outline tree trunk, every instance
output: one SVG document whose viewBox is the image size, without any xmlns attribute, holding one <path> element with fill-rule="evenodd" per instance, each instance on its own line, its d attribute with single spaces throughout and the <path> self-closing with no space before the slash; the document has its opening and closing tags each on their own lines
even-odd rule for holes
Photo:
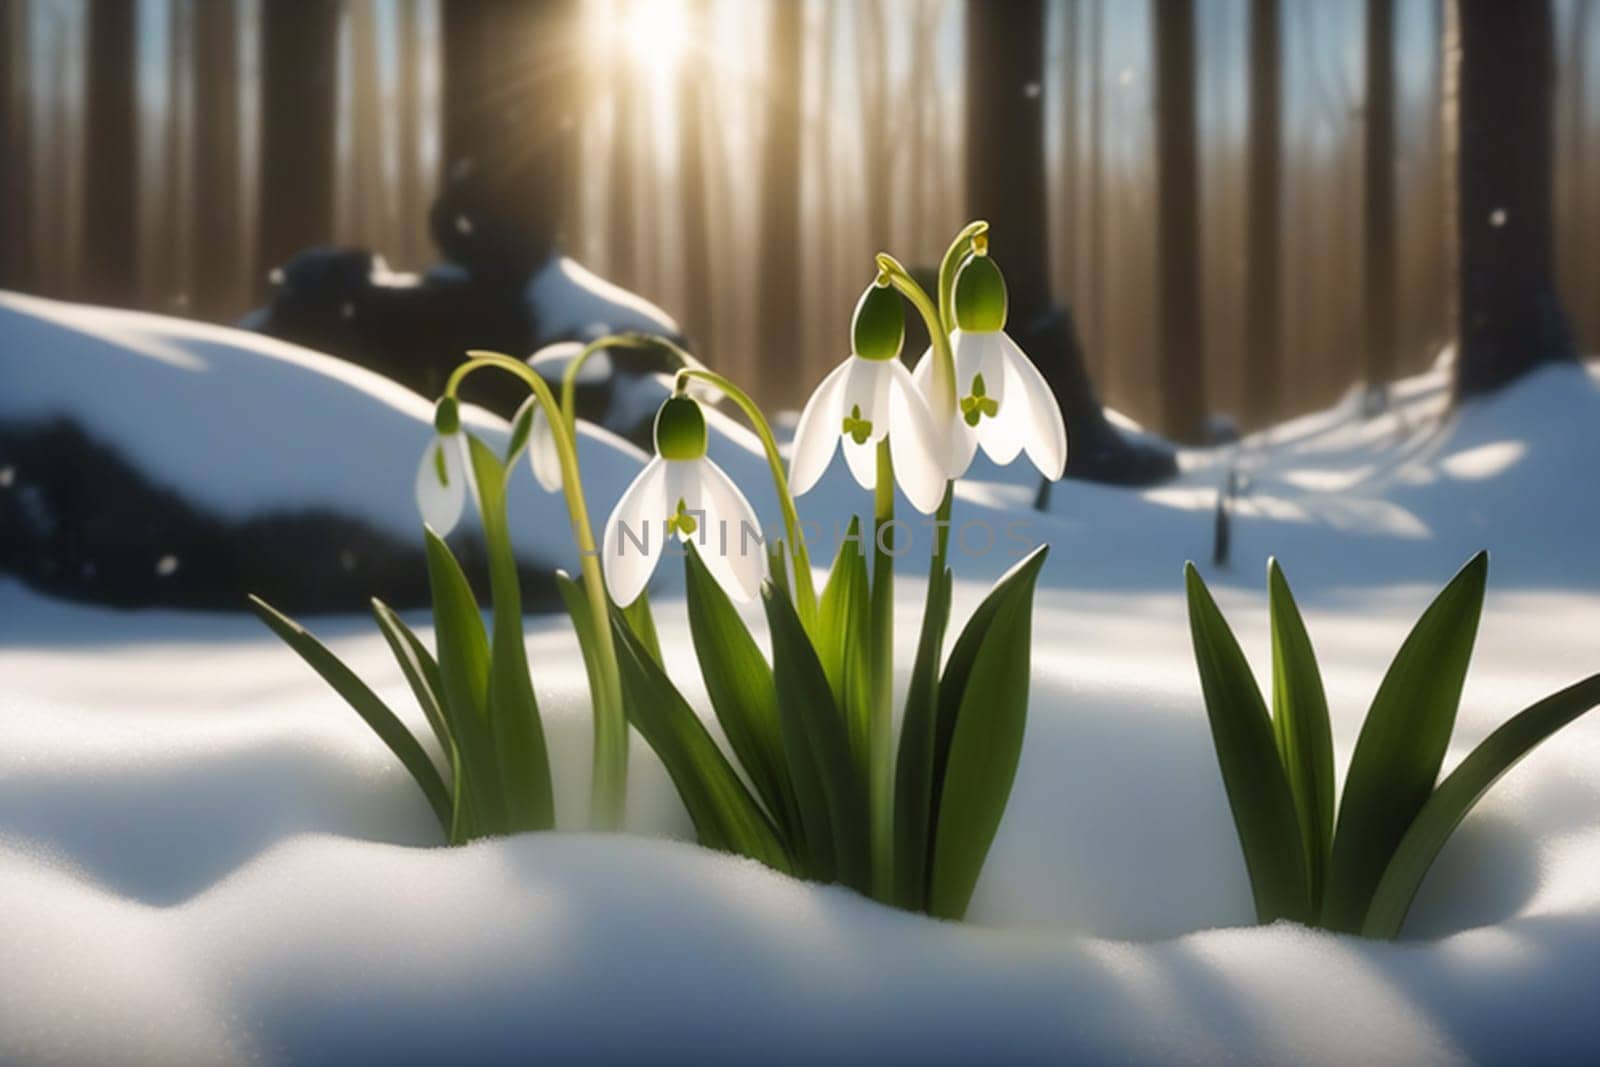
<svg viewBox="0 0 1600 1067">
<path fill-rule="evenodd" d="M 0 5 L 0 91 L 0 158 L 6 162 L 0 168 L 0 235 L 0 289 L 22 289 L 32 284 L 32 167 L 33 157 L 30 83 L 32 72 L 31 54 L 24 44 L 29 38 L 29 4 L 11 3 Z"/>
<path fill-rule="evenodd" d="M 1455 395 L 1457 401 L 1492 391 L 1544 363 L 1575 358 L 1574 344 L 1553 283 L 1552 161 L 1554 64 L 1552 14 L 1549 0 L 1458 0 L 1460 45 L 1459 94 L 1459 202 L 1457 220 L 1460 251 L 1460 351 L 1456 366 Z"/>
<path fill-rule="evenodd" d="M 1366 65 L 1363 236 L 1363 302 L 1365 317 L 1365 381 L 1378 397 L 1395 375 L 1398 358 L 1396 320 L 1397 311 L 1395 157 L 1394 0 L 1366 0 Z"/>
<path fill-rule="evenodd" d="M 892 208 L 890 188 L 895 137 L 888 125 L 890 102 L 888 45 L 883 0 L 859 0 L 855 39 L 860 87 L 860 98 L 865 213 L 861 231 L 874 253 L 889 246 Z"/>
<path fill-rule="evenodd" d="M 1169 453 L 1132 448 L 1106 420 L 1084 366 L 1082 348 L 1069 312 L 1054 304 L 1050 282 L 1043 123 L 1044 7 L 1040 0 L 1000 4 L 969 0 L 966 11 L 967 81 L 966 138 L 967 216 L 989 221 L 992 253 L 1005 273 L 1010 299 L 1007 331 L 1031 357 L 1049 383 L 1066 419 L 1070 444 L 1068 470 L 1075 477 L 1129 484 L 1147 483 L 1171 475 L 1175 464 Z"/>
<path fill-rule="evenodd" d="M 195 46 L 192 90 L 195 110 L 196 275 L 192 310 L 201 317 L 218 319 L 236 317 L 243 309 L 245 295 L 241 289 L 240 109 L 238 54 L 238 24 L 233 3 L 199 3 L 194 10 Z"/>
<path fill-rule="evenodd" d="M 443 77 L 444 157 L 447 181 L 470 181 L 471 220 L 476 231 L 468 254 L 497 269 L 513 273 L 535 269 L 546 258 L 561 232 L 569 170 L 575 158 L 576 6 L 573 0 L 452 0 L 441 5 L 444 62 Z"/>
<path fill-rule="evenodd" d="M 84 298 L 97 304 L 130 305 L 137 300 L 137 72 L 136 49 L 137 6 L 124 0 L 88 0 L 88 41 L 82 246 L 83 279 L 80 289 Z"/>
<path fill-rule="evenodd" d="M 398 167 L 396 177 L 395 203 L 400 226 L 397 253 L 398 261 L 407 268 L 420 268 L 427 259 L 425 216 L 426 208 L 422 166 L 423 100 L 422 96 L 423 56 L 420 0 L 401 0 L 397 14 L 396 127 Z"/>
<path fill-rule="evenodd" d="M 683 330 L 703 349 L 711 336 L 714 318 L 713 290 L 704 141 L 705 107 L 704 66 L 686 59 L 679 66 L 679 173 L 685 302 Z M 688 41 L 704 41 L 708 25 L 707 0 L 695 0 L 686 11 Z"/>
<path fill-rule="evenodd" d="M 1010 296 L 1010 320 L 1020 326 L 1051 307 L 1045 179 L 1046 168 L 1043 115 L 1044 6 L 1042 0 L 1022 0 L 998 5 L 977 0 L 967 6 L 967 214 L 989 220 L 992 252 L 1005 273 Z"/>
<path fill-rule="evenodd" d="M 642 155 L 638 147 L 638 124 L 635 117 L 637 91 L 634 73 L 624 62 L 614 72 L 612 82 L 612 122 L 610 152 L 611 169 L 608 184 L 607 238 L 608 248 L 608 272 L 612 281 L 627 288 L 637 286 L 639 279 L 639 251 L 636 180 Z"/>
<path fill-rule="evenodd" d="M 1204 439 L 1205 387 L 1200 296 L 1198 179 L 1195 100 L 1196 73 L 1194 0 L 1167 0 L 1159 6 L 1155 22 L 1155 54 L 1158 190 L 1158 280 L 1163 412 L 1166 431 L 1178 440 L 1197 442 Z"/>
<path fill-rule="evenodd" d="M 1281 174 L 1281 0 L 1252 0 L 1250 11 L 1249 130 L 1246 311 L 1244 374 L 1244 418 L 1251 427 L 1268 424 L 1279 412 L 1279 369 L 1282 353 Z"/>
<path fill-rule="evenodd" d="M 801 253 L 800 230 L 800 173 L 803 125 L 801 119 L 802 96 L 803 4 L 779 3 L 770 8 L 766 119 L 762 155 L 760 233 L 759 345 L 772 382 L 762 393 L 791 401 L 799 399 L 804 384 L 800 306 Z"/>
<path fill-rule="evenodd" d="M 297 0 L 291 3 L 271 2 L 260 5 L 261 84 L 261 135 L 256 287 L 264 286 L 270 271 L 306 247 L 331 241 L 334 235 L 336 106 L 341 0 Z"/>
</svg>

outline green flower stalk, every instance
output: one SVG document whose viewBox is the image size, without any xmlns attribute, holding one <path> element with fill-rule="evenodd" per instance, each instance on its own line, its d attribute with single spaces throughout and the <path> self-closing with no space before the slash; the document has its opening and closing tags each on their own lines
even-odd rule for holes
<svg viewBox="0 0 1600 1067">
<path fill-rule="evenodd" d="M 456 368 L 446 383 L 445 399 L 455 401 L 462 380 L 479 369 L 495 367 L 520 379 L 531 388 L 552 428 L 573 538 L 578 549 L 583 590 L 594 619 L 609 619 L 610 607 L 581 482 L 574 434 L 544 379 L 526 363 L 503 354 L 476 350 L 468 352 L 469 360 Z M 583 651 L 595 660 L 593 703 L 595 741 L 590 824 L 597 829 L 619 829 L 625 813 L 628 738 L 614 643 L 609 627 L 597 625 Z"/>
</svg>

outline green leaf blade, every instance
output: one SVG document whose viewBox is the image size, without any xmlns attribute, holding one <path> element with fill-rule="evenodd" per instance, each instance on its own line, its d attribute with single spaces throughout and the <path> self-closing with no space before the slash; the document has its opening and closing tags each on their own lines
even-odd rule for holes
<svg viewBox="0 0 1600 1067">
<path fill-rule="evenodd" d="M 1452 733 L 1481 612 L 1487 573 L 1487 553 L 1479 553 L 1459 571 L 1419 619 L 1394 659 L 1372 703 L 1356 745 L 1340 805 L 1322 915 L 1322 924 L 1336 931 L 1359 933 L 1379 882 L 1403 837 L 1432 793 Z"/>
<path fill-rule="evenodd" d="M 821 879 L 834 878 L 863 892 L 869 892 L 871 875 L 866 781 L 854 758 L 847 724 L 836 705 L 824 670 L 789 598 L 768 581 L 762 592 L 773 646 L 773 664 L 780 729 L 786 758 L 794 779 L 811 855 L 812 876 Z"/>
<path fill-rule="evenodd" d="M 777 832 L 699 719 L 618 610 L 612 617 L 628 717 L 664 764 L 688 810 L 701 843 L 707 847 L 748 856 L 787 874 L 794 868 Z"/>
<path fill-rule="evenodd" d="M 964 916 L 1008 802 L 1022 748 L 1029 695 L 1033 593 L 1048 547 L 1042 545 L 1001 578 L 959 638 L 957 644 L 977 642 L 962 678 L 941 682 L 940 701 L 959 700 L 951 725 L 945 764 L 942 770 L 931 854 L 927 909 L 934 916 L 957 919 Z"/>
<path fill-rule="evenodd" d="M 1215 751 L 1252 888 L 1258 922 L 1267 923 L 1283 918 L 1312 921 L 1305 849 L 1295 804 L 1262 696 L 1241 648 L 1192 562 L 1184 567 L 1192 640 Z"/>
<path fill-rule="evenodd" d="M 1436 789 L 1408 828 L 1378 884 L 1360 930 L 1365 937 L 1391 939 L 1399 935 L 1411 904 L 1430 866 L 1454 830 L 1495 782 L 1545 739 L 1600 704 L 1600 675 L 1594 675 L 1554 694 L 1520 712 L 1486 737 Z"/>
<path fill-rule="evenodd" d="M 804 829 L 794 785 L 785 762 L 773 673 L 725 591 L 712 576 L 692 544 L 685 556 L 687 616 L 701 672 L 714 712 L 738 760 L 794 852 L 804 839 Z"/>
<path fill-rule="evenodd" d="M 462 569 L 445 543 L 431 529 L 425 529 L 425 545 L 432 596 L 439 671 L 445 712 L 462 758 L 462 788 L 474 817 L 469 837 L 505 832 L 505 808 L 498 782 L 499 771 L 489 724 L 487 706 L 490 652 L 479 608 Z"/>
<path fill-rule="evenodd" d="M 953 576 L 947 567 L 939 574 L 930 574 L 922 626 L 908 690 L 896 763 L 894 886 L 896 904 L 912 911 L 926 908 L 933 815 L 935 733 L 938 709 L 940 660 L 951 607 Z"/>
<path fill-rule="evenodd" d="M 495 453 L 475 437 L 467 436 L 487 548 L 493 613 L 488 680 L 484 699 L 498 772 L 498 784 L 504 809 L 504 831 L 548 830 L 554 826 L 554 800 L 546 744 L 532 683 L 522 625 L 520 581 L 510 535 L 506 505 L 506 470 Z"/>
<path fill-rule="evenodd" d="M 1335 793 L 1332 736 L 1324 686 L 1312 644 L 1290 588 L 1275 559 L 1269 562 L 1269 592 L 1273 661 L 1273 728 L 1278 751 L 1294 800 L 1306 853 L 1309 902 L 1314 913 L 1320 910 L 1333 834 Z"/>
<path fill-rule="evenodd" d="M 279 612 L 260 598 L 252 595 L 248 601 L 256 615 L 346 701 L 399 760 L 420 787 L 445 832 L 449 833 L 452 817 L 451 796 L 436 766 L 417 740 L 393 712 L 341 661 L 319 641 L 295 621 Z"/>
</svg>

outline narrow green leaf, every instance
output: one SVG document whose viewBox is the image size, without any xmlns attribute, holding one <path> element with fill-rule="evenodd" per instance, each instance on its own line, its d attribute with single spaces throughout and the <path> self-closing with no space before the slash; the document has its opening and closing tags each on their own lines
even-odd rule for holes
<svg viewBox="0 0 1600 1067">
<path fill-rule="evenodd" d="M 431 529 L 425 529 L 425 543 L 433 605 L 439 671 L 445 711 L 460 752 L 463 790 L 475 819 L 469 837 L 504 832 L 505 813 L 487 707 L 490 653 L 478 606 L 463 571 L 446 544 Z"/>
<path fill-rule="evenodd" d="M 554 826 L 554 800 L 547 751 L 527 658 L 522 616 L 520 582 L 506 511 L 506 470 L 495 453 L 470 434 L 468 439 L 488 555 L 493 615 L 487 706 L 506 818 L 505 829 L 509 832 L 550 829 Z"/>
<path fill-rule="evenodd" d="M 623 617 L 643 647 L 659 665 L 664 665 L 661 650 L 658 631 L 652 613 L 647 592 L 642 592 L 634 602 L 621 609 Z"/>
<path fill-rule="evenodd" d="M 768 573 L 774 583 L 786 596 L 790 594 L 790 578 L 788 570 L 788 558 L 783 540 L 777 539 L 767 542 Z"/>
<path fill-rule="evenodd" d="M 768 812 L 772 814 L 792 852 L 798 854 L 805 835 L 797 798 L 785 762 L 778 721 L 777 700 L 772 671 L 721 585 L 711 575 L 692 544 L 685 556 L 687 614 L 701 673 L 716 716 L 738 760 L 755 787 Z"/>
<path fill-rule="evenodd" d="M 1279 755 L 1294 799 L 1307 858 L 1307 880 L 1311 912 L 1320 912 L 1334 823 L 1334 770 L 1331 731 L 1324 687 L 1311 642 L 1289 586 L 1276 560 L 1268 561 L 1273 663 L 1273 727 Z"/>
<path fill-rule="evenodd" d="M 1453 727 L 1480 617 L 1487 572 L 1487 553 L 1479 553 L 1460 570 L 1418 621 L 1394 659 L 1372 703 L 1354 751 L 1339 810 L 1321 922 L 1333 931 L 1358 932 L 1370 907 L 1374 890 L 1411 824 L 1432 793 Z"/>
<path fill-rule="evenodd" d="M 964 916 L 1008 802 L 1022 748 L 1029 693 L 1033 591 L 1048 548 L 1041 546 L 1000 579 L 988 599 L 993 601 L 965 672 L 943 772 L 932 852 L 927 907 L 934 916 L 957 919 Z"/>
<path fill-rule="evenodd" d="M 628 717 L 663 762 L 694 823 L 700 842 L 708 847 L 750 857 L 788 874 L 793 868 L 776 831 L 692 709 L 618 611 L 612 617 Z"/>
<path fill-rule="evenodd" d="M 388 605 L 374 597 L 371 601 L 372 613 L 424 714 L 447 761 L 453 765 L 456 747 L 443 708 L 442 686 L 436 661 L 411 630 Z"/>
<path fill-rule="evenodd" d="M 909 685 L 897 759 L 895 786 L 895 898 L 897 905 L 910 910 L 922 910 L 926 905 L 933 794 L 933 763 L 939 687 L 939 669 L 950 611 L 953 576 L 947 567 L 940 573 L 930 573 L 920 636 Z"/>
<path fill-rule="evenodd" d="M 1456 827 L 1493 784 L 1542 741 L 1600 703 L 1600 675 L 1595 675 L 1560 691 L 1520 712 L 1484 739 L 1438 787 L 1424 805 L 1401 840 L 1374 893 L 1360 932 L 1366 937 L 1390 939 L 1398 936 L 1413 900 L 1431 864 Z"/>
<path fill-rule="evenodd" d="M 1247 660 L 1194 565 L 1188 563 L 1185 573 L 1192 640 L 1215 750 L 1252 887 L 1258 921 L 1268 923 L 1280 918 L 1312 921 L 1304 844 L 1290 784 L 1281 764 L 1269 716 Z"/>
<path fill-rule="evenodd" d="M 825 880 L 831 877 L 863 892 L 869 892 L 871 875 L 866 781 L 853 758 L 847 724 L 834 701 L 825 672 L 789 598 L 768 581 L 762 592 L 773 646 L 773 662 L 780 730 L 787 762 L 793 776 L 811 858 L 812 876 Z"/>
<path fill-rule="evenodd" d="M 385 704 L 348 668 L 300 624 L 279 612 L 259 597 L 251 595 L 248 602 L 256 615 L 328 683 L 365 722 L 400 761 L 422 790 L 445 832 L 449 833 L 452 817 L 450 794 L 437 768 L 413 735 Z"/>
<path fill-rule="evenodd" d="M 871 711 L 871 652 L 870 585 L 861 538 L 859 517 L 854 515 L 837 553 L 820 601 L 814 646 L 829 683 L 835 704 L 843 713 L 848 726 L 851 749 L 861 775 L 867 775 Z"/>
</svg>

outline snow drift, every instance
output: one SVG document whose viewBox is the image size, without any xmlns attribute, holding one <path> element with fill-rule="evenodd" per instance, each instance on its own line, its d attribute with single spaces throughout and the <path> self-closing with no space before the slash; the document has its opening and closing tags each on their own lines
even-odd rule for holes
<svg viewBox="0 0 1600 1067">
<path fill-rule="evenodd" d="M 1015 467 L 962 486 L 955 523 L 1018 522 L 1055 546 L 1039 592 L 1030 723 L 1014 793 L 966 926 L 926 920 L 698 849 L 661 766 L 635 741 L 627 835 L 542 834 L 443 850 L 423 797 L 358 718 L 251 618 L 162 611 L 116 613 L 44 599 L 13 582 L 0 583 L 0 753 L 0 1060 L 595 1060 L 692 1054 L 697 1061 L 868 1059 L 1445 1061 L 1577 1057 L 1600 1039 L 1592 1004 L 1600 967 L 1600 719 L 1582 719 L 1519 765 L 1476 810 L 1434 865 L 1401 944 L 1374 944 L 1282 924 L 1258 930 L 1194 675 L 1178 572 L 1184 557 L 1209 559 L 1216 490 L 1231 466 L 1249 483 L 1236 505 L 1232 571 L 1206 575 L 1263 678 L 1267 614 L 1260 569 L 1269 551 L 1283 558 L 1323 665 L 1341 769 L 1386 663 L 1433 591 L 1479 546 L 1495 552 L 1486 610 L 1447 769 L 1498 723 L 1534 699 L 1600 666 L 1599 500 L 1600 388 L 1592 371 L 1553 368 L 1455 416 L 1445 413 L 1442 370 L 1405 383 L 1390 414 L 1365 422 L 1349 404 L 1220 451 L 1188 454 L 1178 483 L 1143 493 L 1063 483 L 1047 516 L 1025 511 L 1032 481 Z M 426 430 L 427 404 L 298 351 L 212 329 L 114 312 L 63 316 L 56 307 L 6 296 L 9 335 L 61 358 L 8 359 L 0 416 L 68 405 L 131 455 L 222 510 L 349 497 L 367 516 L 414 531 L 408 482 Z M 552 755 L 560 825 L 582 825 L 589 763 L 588 707 L 576 645 L 559 618 L 529 620 L 529 649 Z M 380 637 L 361 619 L 328 619 L 313 628 L 417 728 L 422 723 Z M 656 606 L 670 669 L 697 707 L 705 707 L 669 565 Z M 767 513 L 764 464 L 744 430 L 718 419 L 712 451 Z M 602 516 L 638 458 L 596 434 L 584 444 L 593 507 Z M 822 529 L 868 502 L 838 465 L 801 507 Z M 994 551 L 957 554 L 959 619 L 1010 558 Z M 565 520 L 527 479 L 519 524 L 541 545 Z M 127 404 L 131 361 L 160 383 L 159 403 Z M 364 474 L 356 480 L 311 443 L 347 442 Z M 906 623 L 921 609 L 914 579 L 896 606 Z M 902 624 L 898 664 L 908 665 L 916 627 Z M 239 398 L 222 412 L 206 409 L 224 391 Z M 299 439 L 278 444 L 287 410 Z"/>
</svg>

